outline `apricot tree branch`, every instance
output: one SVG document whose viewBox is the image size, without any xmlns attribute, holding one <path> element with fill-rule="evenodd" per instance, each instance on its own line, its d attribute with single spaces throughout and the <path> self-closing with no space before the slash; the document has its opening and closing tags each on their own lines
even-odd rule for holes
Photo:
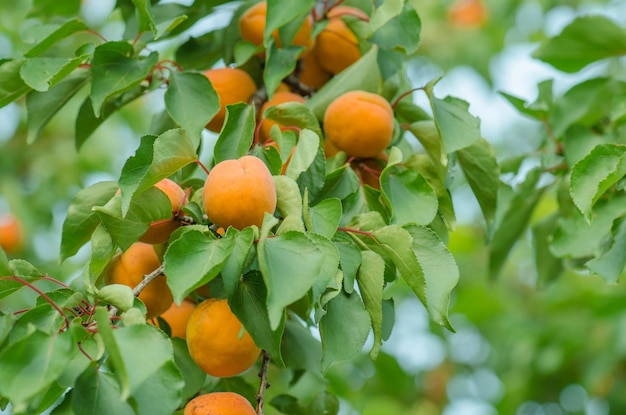
<svg viewBox="0 0 626 415">
<path fill-rule="evenodd" d="M 260 382 L 259 389 L 256 395 L 257 404 L 256 411 L 257 415 L 264 415 L 264 411 L 265 395 L 266 389 L 270 387 L 268 379 L 268 372 L 270 360 L 270 355 L 267 351 L 263 350 L 262 353 L 263 357 L 262 366 L 258 376 L 260 377 Z"/>
<path fill-rule="evenodd" d="M 164 270 L 164 264 L 161 264 L 159 267 L 150 273 L 145 275 L 142 280 L 137 286 L 133 288 L 133 293 L 136 297 L 141 293 L 146 286 L 156 278 L 163 274 Z"/>
</svg>

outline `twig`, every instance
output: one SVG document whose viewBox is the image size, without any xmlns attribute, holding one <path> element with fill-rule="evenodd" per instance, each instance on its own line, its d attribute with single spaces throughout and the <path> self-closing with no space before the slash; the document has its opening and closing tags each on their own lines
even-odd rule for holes
<svg viewBox="0 0 626 415">
<path fill-rule="evenodd" d="M 161 264 L 159 267 L 150 273 L 144 276 L 143 280 L 133 289 L 133 293 L 136 297 L 141 293 L 146 286 L 156 278 L 163 274 L 164 270 L 164 264 Z"/>
<path fill-rule="evenodd" d="M 257 415 L 264 415 L 264 411 L 265 395 L 266 389 L 270 387 L 270 384 L 268 380 L 268 372 L 270 360 L 270 355 L 267 351 L 263 350 L 262 352 L 263 358 L 262 365 L 261 369 L 259 373 L 260 383 L 258 392 L 256 395 L 257 404 L 256 411 Z"/>
</svg>

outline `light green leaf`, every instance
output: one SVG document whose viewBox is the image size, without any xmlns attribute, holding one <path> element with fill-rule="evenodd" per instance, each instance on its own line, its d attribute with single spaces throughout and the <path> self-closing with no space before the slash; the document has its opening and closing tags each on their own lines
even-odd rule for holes
<svg viewBox="0 0 626 415">
<path fill-rule="evenodd" d="M 116 378 L 112 373 L 100 371 L 95 361 L 88 368 L 77 380 L 75 385 L 71 393 L 71 407 L 74 414 L 105 414 L 128 415 L 134 415 L 135 413 L 131 406 L 121 398 L 121 388 Z"/>
<path fill-rule="evenodd" d="M 308 222 L 307 227 L 309 231 L 319 234 L 329 239 L 333 238 L 336 232 L 340 222 L 342 213 L 342 208 L 341 201 L 336 198 L 327 198 L 314 206 L 310 207 L 307 211 Z"/>
<path fill-rule="evenodd" d="M 89 30 L 89 28 L 83 21 L 76 19 L 66 21 L 62 26 L 48 26 L 44 28 L 46 33 L 42 36 L 38 36 L 36 44 L 23 55 L 27 57 L 33 57 L 42 53 L 58 42 L 75 33 Z M 42 28 L 37 28 L 35 24 L 35 29 L 39 30 Z"/>
<path fill-rule="evenodd" d="M 377 254 L 371 251 L 362 251 L 362 263 L 358 271 L 357 280 L 360 292 L 363 298 L 364 305 L 370 316 L 374 337 L 374 342 L 369 355 L 374 359 L 378 356 L 382 342 L 383 310 L 382 306 L 383 298 L 384 278 L 385 264 L 383 259 Z"/>
<path fill-rule="evenodd" d="M 626 221 L 622 220 L 615 232 L 612 239 L 612 243 L 609 249 L 601 255 L 587 262 L 587 266 L 590 271 L 601 276 L 609 283 L 616 283 L 626 267 L 626 256 L 622 254 L 626 251 Z"/>
<path fill-rule="evenodd" d="M 28 60 L 20 67 L 20 75 L 26 84 L 35 90 L 43 92 L 48 90 L 66 77 L 80 65 L 84 58 L 83 56 L 72 58 L 50 57 L 36 57 Z"/>
<path fill-rule="evenodd" d="M 156 25 L 151 9 L 151 2 L 148 0 L 132 0 L 137 12 L 138 18 L 138 32 L 145 32 L 149 31 L 156 35 Z"/>
<path fill-rule="evenodd" d="M 398 50 L 408 55 L 415 53 L 418 48 L 420 40 L 421 21 L 417 12 L 407 1 L 400 13 L 387 21 L 381 26 L 377 28 L 370 40 L 373 43 L 378 45 L 383 49 L 389 49 Z"/>
<path fill-rule="evenodd" d="M 286 170 L 285 175 L 295 180 L 299 179 L 300 174 L 307 170 L 314 161 L 317 154 L 317 151 L 320 146 L 320 140 L 318 135 L 312 131 L 305 128 L 300 134 L 297 145 Z"/>
<path fill-rule="evenodd" d="M 254 107 L 243 103 L 239 103 L 226 106 L 226 117 L 224 125 L 218 137 L 214 150 L 213 163 L 216 164 L 224 160 L 233 159 L 237 159 L 247 154 L 252 144 L 254 136 L 255 120 L 255 114 Z"/>
<path fill-rule="evenodd" d="M 0 108 L 5 106 L 14 101 L 31 90 L 31 89 L 22 79 L 20 75 L 20 69 L 27 60 L 9 60 L 4 62 L 0 63 Z"/>
<path fill-rule="evenodd" d="M 438 205 L 438 200 L 434 190 L 421 174 L 414 170 L 411 170 L 399 165 L 388 165 L 383 171 L 380 178 L 382 194 L 387 202 L 392 213 L 391 222 L 395 224 L 402 225 L 409 223 L 416 223 L 422 225 L 427 225 L 431 223 L 437 213 Z"/>
<path fill-rule="evenodd" d="M 319 123 L 314 113 L 305 104 L 298 102 L 284 102 L 270 107 L 262 114 L 264 118 L 278 122 L 280 125 L 297 127 L 301 129 L 307 129 L 312 131 L 321 137 L 322 133 Z"/>
<path fill-rule="evenodd" d="M 291 46 L 279 48 L 272 40 L 266 53 L 266 61 L 263 70 L 263 79 L 269 99 L 272 97 L 276 89 L 283 79 L 295 70 L 298 57 L 303 49 L 301 46 Z"/>
</svg>

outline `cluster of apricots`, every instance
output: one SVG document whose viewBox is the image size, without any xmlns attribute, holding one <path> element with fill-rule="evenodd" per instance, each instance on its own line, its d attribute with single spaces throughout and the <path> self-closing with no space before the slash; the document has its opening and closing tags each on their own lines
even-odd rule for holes
<svg viewBox="0 0 626 415">
<path fill-rule="evenodd" d="M 180 304 L 175 304 L 164 275 L 158 275 L 137 295 L 146 307 L 148 320 L 159 327 L 166 321 L 171 336 L 185 339 L 191 357 L 204 372 L 215 377 L 237 376 L 252 367 L 259 358 L 260 350 L 231 309 L 227 300 L 211 297 L 210 292 L 197 290 Z M 359 40 L 346 23 L 351 18 L 368 21 L 367 13 L 354 7 L 338 6 L 325 11 L 319 19 L 314 12 L 305 18 L 292 43 L 303 47 L 294 76 L 304 88 L 293 87 L 293 82 L 282 84 L 270 98 L 259 104 L 260 109 L 254 145 L 272 146 L 280 150 L 269 132 L 277 123 L 262 116 L 270 107 L 287 102 L 306 103 L 309 96 L 331 79 L 359 59 L 362 54 Z M 395 126 L 393 107 L 385 98 L 376 93 L 355 90 L 341 94 L 329 104 L 322 120 L 324 152 L 329 159 L 342 151 L 363 184 L 380 189 L 379 176 L 386 163 L 385 151 L 391 144 Z M 209 223 L 221 236 L 229 226 L 240 230 L 250 226 L 261 227 L 266 213 L 273 215 L 277 205 L 276 190 L 272 173 L 261 159 L 251 154 L 239 158 L 220 161 L 211 168 L 202 188 L 196 190 Z M 162 265 L 163 246 L 182 223 L 182 210 L 190 197 L 190 189 L 184 189 L 171 179 L 163 179 L 154 186 L 168 197 L 172 210 L 171 217 L 151 223 L 145 234 L 125 251 L 116 255 L 108 266 L 104 279 L 106 284 L 124 284 L 133 288 Z M 262 88 L 244 68 L 225 67 L 210 69 L 204 72 L 219 97 L 220 109 L 205 127 L 210 131 L 220 132 L 225 122 L 227 106 L 238 103 L 251 103 Z M 230 414 L 255 414 L 248 399 L 233 393 L 214 392 L 198 396 L 185 405 L 185 415 Z M 242 39 L 257 46 L 260 61 L 264 55 L 263 42 L 268 4 L 262 1 L 250 7 L 238 20 Z M 280 48 L 278 33 L 273 33 L 274 40 Z M 277 124 L 282 130 L 291 127 Z M 314 30 L 315 24 L 320 24 L 320 30 Z"/>
</svg>

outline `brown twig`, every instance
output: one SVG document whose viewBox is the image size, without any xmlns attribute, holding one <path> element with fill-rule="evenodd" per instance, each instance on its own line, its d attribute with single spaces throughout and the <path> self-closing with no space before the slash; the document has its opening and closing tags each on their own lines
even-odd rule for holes
<svg viewBox="0 0 626 415">
<path fill-rule="evenodd" d="M 146 286 L 156 278 L 162 275 L 164 271 L 164 264 L 161 264 L 159 267 L 150 273 L 145 275 L 141 282 L 137 286 L 133 288 L 133 293 L 136 297 L 141 293 Z"/>
<path fill-rule="evenodd" d="M 265 395 L 266 389 L 270 387 L 270 384 L 268 380 L 268 372 L 270 360 L 271 359 L 270 355 L 267 351 L 263 350 L 262 352 L 263 358 L 262 365 L 261 369 L 259 373 L 260 382 L 259 389 L 256 395 L 257 404 L 256 411 L 257 415 L 264 415 L 264 411 Z"/>
</svg>

